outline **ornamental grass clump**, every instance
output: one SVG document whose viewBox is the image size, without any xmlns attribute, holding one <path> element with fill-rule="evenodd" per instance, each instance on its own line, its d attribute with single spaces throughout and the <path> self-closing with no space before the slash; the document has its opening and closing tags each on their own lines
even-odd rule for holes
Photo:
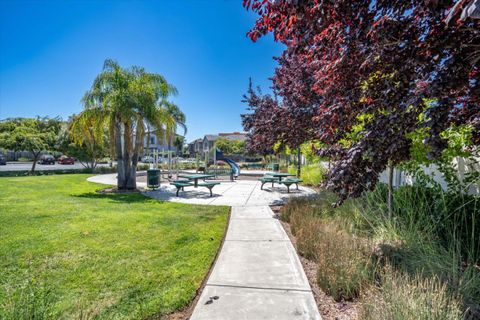
<svg viewBox="0 0 480 320">
<path fill-rule="evenodd" d="M 297 240 L 297 249 L 302 256 L 317 263 L 317 279 L 319 286 L 336 300 L 350 300 L 356 298 L 363 287 L 372 282 L 374 266 L 371 256 L 372 248 L 368 240 L 351 234 L 348 230 L 352 230 L 351 223 L 342 216 L 334 216 L 333 209 L 330 205 L 330 196 L 325 193 L 313 198 L 293 199 L 281 210 L 281 218 L 290 222 L 291 229 Z M 346 205 L 342 210 L 351 210 Z"/>
<path fill-rule="evenodd" d="M 360 318 L 366 320 L 389 319 L 416 320 L 448 320 L 463 319 L 463 315 L 461 310 L 462 301 L 450 292 L 447 285 L 436 277 L 425 278 L 419 275 L 411 276 L 386 267 L 380 278 L 381 286 L 377 287 L 372 287 L 362 298 L 360 310 Z"/>
<path fill-rule="evenodd" d="M 351 300 L 359 296 L 360 292 L 368 285 L 373 282 L 373 279 L 375 266 L 371 257 L 371 247 L 367 240 L 356 237 L 346 232 L 336 222 L 328 222 L 326 223 L 318 224 L 319 228 L 317 236 L 318 241 L 315 247 L 315 260 L 318 266 L 317 271 L 317 281 L 319 286 L 328 294 L 338 301 L 343 300 Z"/>
</svg>

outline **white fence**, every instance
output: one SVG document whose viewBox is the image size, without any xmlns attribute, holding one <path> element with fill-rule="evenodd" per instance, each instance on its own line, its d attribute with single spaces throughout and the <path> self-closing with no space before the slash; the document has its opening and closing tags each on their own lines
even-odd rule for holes
<svg viewBox="0 0 480 320">
<path fill-rule="evenodd" d="M 459 179 L 463 180 L 466 174 L 470 172 L 480 172 L 480 158 L 476 158 L 473 160 L 457 157 L 452 163 L 456 168 Z M 439 171 L 437 165 L 432 165 L 428 166 L 422 166 L 422 168 L 426 174 L 433 178 L 435 182 L 439 183 L 443 190 L 447 190 L 447 183 L 445 179 L 443 174 Z M 415 182 L 415 177 L 411 176 L 400 170 L 394 168 L 394 172 L 393 183 L 394 187 L 405 185 L 411 185 Z M 471 194 L 480 194 L 480 183 L 476 183 L 469 186 L 468 193 Z M 386 183 L 387 183 L 388 179 L 388 171 L 384 171 L 380 176 L 380 181 Z"/>
</svg>

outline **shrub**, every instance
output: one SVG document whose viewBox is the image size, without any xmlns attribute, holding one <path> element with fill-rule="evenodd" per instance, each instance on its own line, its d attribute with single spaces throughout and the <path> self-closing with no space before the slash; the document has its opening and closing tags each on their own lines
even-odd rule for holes
<svg viewBox="0 0 480 320">
<path fill-rule="evenodd" d="M 315 258 L 318 265 L 317 274 L 317 280 L 320 287 L 338 301 L 342 299 L 346 300 L 350 300 L 358 296 L 363 288 L 367 285 L 372 282 L 374 266 L 370 257 L 371 251 L 370 247 L 365 239 L 361 239 L 351 235 L 342 230 L 340 226 L 332 221 L 327 223 L 317 224 L 320 228 L 318 231 Z"/>
<path fill-rule="evenodd" d="M 365 320 L 390 319 L 415 320 L 437 320 L 462 319 L 461 302 L 456 297 L 449 293 L 448 287 L 436 277 L 424 278 L 418 275 L 411 277 L 403 273 L 395 272 L 391 268 L 387 268 L 381 277 L 381 287 L 372 288 L 362 299 L 360 314 L 360 318 Z"/>
<path fill-rule="evenodd" d="M 310 185 L 314 186 L 319 185 L 322 183 L 323 179 L 323 175 L 325 174 L 326 170 L 322 164 L 318 163 L 319 164 L 314 164 L 303 166 L 301 168 L 301 175 L 300 177 L 305 185 Z M 294 174 L 297 172 L 296 167 L 289 167 L 288 170 L 289 173 Z"/>
<path fill-rule="evenodd" d="M 428 288 L 432 281 L 445 287 L 445 293 L 454 296 L 466 319 L 480 319 L 480 270 L 479 266 L 480 232 L 480 198 L 458 193 L 444 192 L 440 189 L 426 188 L 417 185 L 400 187 L 394 191 L 394 212 L 392 220 L 388 218 L 386 200 L 387 191 L 384 185 L 379 185 L 371 192 L 365 193 L 360 199 L 347 201 L 341 206 L 335 209 L 331 207 L 334 197 L 329 193 L 321 192 L 315 197 L 291 199 L 281 210 L 281 219 L 290 223 L 292 231 L 297 238 L 298 251 L 304 256 L 318 261 L 318 284 L 337 299 L 355 297 L 373 278 L 383 277 L 372 273 L 380 266 L 390 266 L 392 273 L 412 275 L 411 284 Z M 383 283 L 379 283 L 378 290 L 382 290 Z M 433 298 L 432 303 L 443 303 Z M 434 307 L 442 310 L 443 306 L 439 305 Z M 377 244 L 369 248 L 369 243 Z"/>
<path fill-rule="evenodd" d="M 336 300 L 349 300 L 358 296 L 362 288 L 373 280 L 373 266 L 371 256 L 371 247 L 366 239 L 362 239 L 347 232 L 349 223 L 339 216 L 333 217 L 334 210 L 326 200 L 329 196 L 322 197 L 293 199 L 281 210 L 281 219 L 290 222 L 292 232 L 296 237 L 298 250 L 301 255 L 318 263 L 317 277 L 318 285 Z"/>
<path fill-rule="evenodd" d="M 100 166 L 96 167 L 94 172 L 98 174 L 99 174 L 115 173 L 117 170 L 117 169 L 116 165 L 115 165 L 111 167 L 109 166 Z"/>
<path fill-rule="evenodd" d="M 150 169 L 150 165 L 148 164 L 138 164 L 137 167 L 137 171 L 144 171 Z"/>
<path fill-rule="evenodd" d="M 196 169 L 197 167 L 197 166 L 196 162 L 182 162 L 178 163 L 179 170 L 187 170 Z"/>
</svg>

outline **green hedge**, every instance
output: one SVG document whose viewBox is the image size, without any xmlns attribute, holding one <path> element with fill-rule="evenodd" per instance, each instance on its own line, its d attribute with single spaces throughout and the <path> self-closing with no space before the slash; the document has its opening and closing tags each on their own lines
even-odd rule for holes
<svg viewBox="0 0 480 320">
<path fill-rule="evenodd" d="M 322 164 L 313 164 L 311 165 L 302 166 L 301 169 L 301 177 L 300 177 L 305 185 L 312 185 L 312 186 L 321 184 L 323 179 L 323 175 L 326 171 Z M 288 172 L 292 174 L 296 174 L 296 167 L 289 167 Z"/>
<path fill-rule="evenodd" d="M 112 173 L 116 172 L 116 167 L 97 167 L 94 171 L 88 168 L 78 169 L 69 169 L 47 170 L 41 170 L 35 171 L 33 175 L 38 176 L 48 175 L 65 174 L 75 174 L 96 173 L 101 174 Z M 22 170 L 20 171 L 0 171 L 0 177 L 11 177 L 28 176 L 32 175 L 30 171 Z"/>
</svg>

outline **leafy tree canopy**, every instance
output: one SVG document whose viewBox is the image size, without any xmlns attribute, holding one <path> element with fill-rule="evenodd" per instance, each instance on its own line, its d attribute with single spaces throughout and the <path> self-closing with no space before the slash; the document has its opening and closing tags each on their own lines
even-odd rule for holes
<svg viewBox="0 0 480 320">
<path fill-rule="evenodd" d="M 410 158 L 412 145 L 412 134 L 421 129 L 427 135 L 423 142 L 429 151 L 429 159 L 439 158 L 448 144 L 443 134 L 450 126 L 470 126 L 473 143 L 480 144 L 480 79 L 479 66 L 480 20 L 454 21 L 447 25 L 445 20 L 455 1 L 405 1 L 401 0 L 331 1 L 283 0 L 274 1 L 244 0 L 244 6 L 260 15 L 248 36 L 254 41 L 271 32 L 276 40 L 286 45 L 273 78 L 273 87 L 280 100 L 256 93 L 250 88 L 246 100 L 253 113 L 244 116 L 244 125 L 252 137 L 251 147 L 259 149 L 263 146 L 272 147 L 276 139 L 292 147 L 308 140 L 318 140 L 325 147 L 318 151 L 320 155 L 330 157 L 336 162 L 327 175 L 326 186 L 337 193 L 340 200 L 360 195 L 362 191 L 373 188 L 388 164 L 396 165 Z"/>
<path fill-rule="evenodd" d="M 30 151 L 33 156 L 32 173 L 34 172 L 36 163 L 42 151 L 50 151 L 54 149 L 56 144 L 57 138 L 62 126 L 62 121 L 58 118 L 13 118 L 0 121 L 0 146 L 3 148 L 18 151 Z"/>
<path fill-rule="evenodd" d="M 107 156 L 109 148 L 108 133 L 102 122 L 99 122 L 97 118 L 89 117 L 85 118 L 80 122 L 74 114 L 70 119 L 67 127 L 62 130 L 59 137 L 58 147 L 60 151 L 67 155 L 75 158 L 86 167 L 93 169 L 97 166 L 99 160 Z"/>
<path fill-rule="evenodd" d="M 170 96 L 177 93 L 176 88 L 169 84 L 164 77 L 156 73 L 147 72 L 144 68 L 136 66 L 125 69 L 112 59 L 106 59 L 102 72 L 98 74 L 93 83 L 91 89 L 86 92 L 82 101 L 85 108 L 75 119 L 73 128 L 77 127 L 83 129 L 89 127 L 87 123 L 94 123 L 95 139 L 98 141 L 103 138 L 103 127 L 107 130 L 109 134 L 111 153 L 117 159 L 117 188 L 122 189 L 136 189 L 136 169 L 138 158 L 141 153 L 145 136 L 150 126 L 157 132 L 163 131 L 169 139 L 174 136 L 177 121 L 167 108 L 173 104 L 167 100 Z"/>
<path fill-rule="evenodd" d="M 216 147 L 221 150 L 224 154 L 230 155 L 237 154 L 244 154 L 245 152 L 246 143 L 243 141 L 234 140 L 230 140 L 225 138 L 219 138 L 216 142 Z"/>
</svg>

